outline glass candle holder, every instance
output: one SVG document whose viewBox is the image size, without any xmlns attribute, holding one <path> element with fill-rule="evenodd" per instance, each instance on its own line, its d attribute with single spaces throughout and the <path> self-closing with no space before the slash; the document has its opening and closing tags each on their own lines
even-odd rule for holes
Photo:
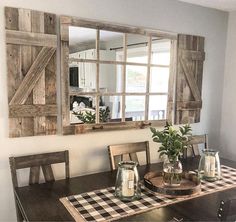
<svg viewBox="0 0 236 222">
<path fill-rule="evenodd" d="M 141 189 L 139 176 L 137 168 L 137 163 L 132 161 L 123 161 L 118 164 L 118 168 L 116 180 L 115 189 L 115 196 L 122 200 L 123 201 L 130 201 L 135 200 L 140 198 L 141 194 Z"/>
<path fill-rule="evenodd" d="M 212 182 L 217 180 L 221 179 L 221 169 L 219 155 L 218 151 L 208 149 L 204 149 L 206 150 L 203 150 L 203 154 L 201 157 L 199 164 L 198 173 L 201 179 Z"/>
</svg>

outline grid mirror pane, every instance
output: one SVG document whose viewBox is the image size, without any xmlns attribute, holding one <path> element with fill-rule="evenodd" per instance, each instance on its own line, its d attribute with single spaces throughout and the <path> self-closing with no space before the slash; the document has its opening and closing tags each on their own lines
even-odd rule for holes
<svg viewBox="0 0 236 222">
<path fill-rule="evenodd" d="M 140 92 L 145 93 L 146 91 L 147 73 L 147 67 L 143 66 L 137 66 L 127 65 L 126 68 L 126 92 L 134 92 L 138 93 Z"/>
<path fill-rule="evenodd" d="M 99 64 L 99 91 L 102 93 L 122 93 L 123 85 L 123 71 L 124 67 L 123 65 L 107 64 Z"/>
<path fill-rule="evenodd" d="M 103 123 L 114 123 L 121 122 L 122 118 L 122 97 L 120 96 L 102 96 L 100 100 L 103 103 L 100 103 L 100 109 L 101 109 L 99 114 L 100 116 L 100 122 Z"/>
<path fill-rule="evenodd" d="M 125 118 L 129 118 L 133 121 L 140 121 L 145 120 L 145 96 L 126 96 L 125 99 Z"/>
<path fill-rule="evenodd" d="M 111 61 L 123 61 L 124 59 L 123 40 L 124 34 L 122 33 L 109 31 L 101 30 L 100 31 L 99 49 L 100 55 L 100 60 Z"/>
<path fill-rule="evenodd" d="M 86 124 L 105 123 L 127 121 L 138 121 L 161 120 L 166 118 L 168 88 L 170 67 L 171 40 L 155 37 L 112 31 L 70 26 L 69 29 L 69 75 L 70 111 L 70 124 Z"/>
<path fill-rule="evenodd" d="M 91 95 L 87 95 L 79 96 L 73 95 L 75 96 L 70 96 L 70 123 L 73 124 L 94 124 L 96 121 L 96 99 L 95 97 Z"/>
<path fill-rule="evenodd" d="M 167 96 L 165 95 L 157 95 L 155 96 L 150 96 L 149 99 L 149 108 L 148 119 L 151 120 L 162 120 L 166 119 L 167 111 Z"/>
</svg>

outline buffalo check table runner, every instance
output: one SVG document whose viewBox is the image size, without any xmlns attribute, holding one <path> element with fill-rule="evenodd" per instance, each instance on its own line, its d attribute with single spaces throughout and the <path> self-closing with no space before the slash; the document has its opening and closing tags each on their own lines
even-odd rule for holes
<svg viewBox="0 0 236 222">
<path fill-rule="evenodd" d="M 103 189 L 80 194 L 62 198 L 60 200 L 71 214 L 77 222 L 88 221 L 111 221 L 116 220 L 120 218 L 144 212 L 157 208 L 171 204 L 194 198 L 234 187 L 236 187 L 236 169 L 222 165 L 221 168 L 222 175 L 222 179 L 217 181 L 213 182 L 202 181 L 201 186 L 201 193 L 195 196 L 180 198 L 172 198 L 166 197 L 158 193 L 154 193 L 145 188 L 142 188 L 142 194 L 140 199 L 135 201 L 129 202 L 123 202 L 114 196 L 115 191 L 113 187 Z"/>
</svg>

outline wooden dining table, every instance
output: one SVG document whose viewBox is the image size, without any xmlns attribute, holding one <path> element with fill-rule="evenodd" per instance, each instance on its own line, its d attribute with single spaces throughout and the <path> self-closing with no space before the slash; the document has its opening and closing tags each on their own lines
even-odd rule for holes
<svg viewBox="0 0 236 222">
<path fill-rule="evenodd" d="M 14 190 L 18 202 L 24 214 L 26 221 L 74 221 L 73 218 L 64 206 L 59 199 L 63 197 L 82 193 L 104 188 L 114 186 L 116 178 L 116 171 L 110 171 L 75 177 L 68 179 L 58 180 L 51 183 L 45 183 L 21 187 Z M 217 212 L 219 207 L 220 201 L 236 195 L 236 188 L 232 188 L 227 190 L 217 192 L 176 203 L 139 214 L 134 215 L 124 218 L 119 219 L 118 221 L 167 221 L 173 220 L 176 221 L 217 221 Z M 138 169 L 141 179 L 147 171 L 162 170 L 162 163 L 139 166 Z M 182 161 L 184 170 L 193 170 L 198 168 L 199 158 L 189 158 Z M 221 164 L 236 168 L 236 162 L 224 159 L 221 159 Z"/>
</svg>

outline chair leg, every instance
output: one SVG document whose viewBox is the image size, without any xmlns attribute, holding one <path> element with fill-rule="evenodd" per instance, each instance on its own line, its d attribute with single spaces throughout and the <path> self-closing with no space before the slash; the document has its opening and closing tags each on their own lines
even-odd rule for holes
<svg viewBox="0 0 236 222">
<path fill-rule="evenodd" d="M 16 210 L 17 222 L 23 222 L 24 220 L 23 216 L 22 215 L 21 211 L 19 207 L 19 205 L 15 197 L 15 204 Z"/>
</svg>

